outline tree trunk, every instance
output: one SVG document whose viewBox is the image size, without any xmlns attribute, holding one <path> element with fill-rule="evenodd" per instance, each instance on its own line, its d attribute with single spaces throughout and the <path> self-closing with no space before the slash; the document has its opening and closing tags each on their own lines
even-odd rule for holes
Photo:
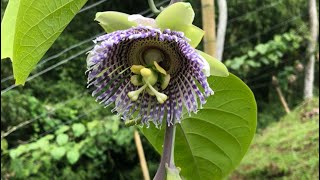
<svg viewBox="0 0 320 180">
<path fill-rule="evenodd" d="M 314 69 L 315 59 L 316 48 L 319 31 L 319 26 L 318 21 L 316 4 L 316 0 L 309 0 L 309 10 L 310 26 L 311 32 L 310 30 L 311 35 L 307 51 L 308 51 L 308 57 L 309 59 L 305 67 L 305 75 L 304 94 L 304 98 L 307 99 L 312 98 L 313 94 L 314 73 Z"/>
<path fill-rule="evenodd" d="M 204 40 L 204 51 L 210 55 L 215 57 L 215 51 L 216 47 L 215 46 L 216 40 L 215 21 L 214 0 L 201 0 L 202 10 L 202 18 L 203 30 L 205 31 Z"/>
<path fill-rule="evenodd" d="M 216 53 L 216 58 L 221 61 L 222 61 L 223 54 L 224 48 L 225 35 L 226 31 L 227 23 L 227 15 L 228 17 L 227 10 L 227 4 L 226 0 L 218 0 L 219 14 L 219 19 L 217 33 Z"/>
</svg>

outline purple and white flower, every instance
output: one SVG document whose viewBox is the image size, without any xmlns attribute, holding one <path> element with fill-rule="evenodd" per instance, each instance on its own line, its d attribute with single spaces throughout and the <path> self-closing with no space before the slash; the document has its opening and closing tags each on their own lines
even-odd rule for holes
<svg viewBox="0 0 320 180">
<path fill-rule="evenodd" d="M 204 32 L 192 24 L 194 16 L 193 11 L 189 3 L 177 3 L 162 11 L 155 20 L 150 18 L 145 18 L 140 15 L 127 15 L 122 13 L 112 12 L 97 13 L 96 20 L 100 21 L 100 25 L 109 33 L 98 37 L 94 40 L 95 46 L 89 53 L 87 59 L 88 71 L 88 87 L 94 87 L 92 94 L 102 104 L 106 106 L 115 103 L 114 111 L 121 115 L 124 120 L 130 119 L 141 120 L 142 124 L 149 125 L 149 121 L 153 121 L 155 125 L 161 125 L 164 118 L 168 125 L 172 125 L 176 122 L 180 122 L 184 109 L 190 114 L 197 111 L 205 103 L 208 96 L 213 95 L 213 91 L 210 87 L 207 81 L 207 76 L 212 75 L 227 76 L 228 72 L 224 65 L 210 56 L 193 48 L 200 42 Z M 176 10 L 187 16 L 192 18 L 191 22 L 174 17 L 171 12 Z M 175 21 L 175 25 L 163 23 L 165 19 Z M 172 19 L 168 19 L 171 15 Z"/>
</svg>

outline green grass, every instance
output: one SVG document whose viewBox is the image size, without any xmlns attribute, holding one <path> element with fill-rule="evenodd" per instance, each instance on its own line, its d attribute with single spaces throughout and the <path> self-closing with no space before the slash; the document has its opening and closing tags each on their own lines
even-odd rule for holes
<svg viewBox="0 0 320 180">
<path fill-rule="evenodd" d="M 290 179 L 308 180 L 319 179 L 319 108 L 319 98 L 316 98 L 311 101 L 305 102 L 303 103 L 289 114 L 283 117 L 279 122 L 271 124 L 263 131 L 257 134 L 252 145 L 239 167 L 230 175 L 229 179 L 235 180 L 268 179 Z"/>
</svg>

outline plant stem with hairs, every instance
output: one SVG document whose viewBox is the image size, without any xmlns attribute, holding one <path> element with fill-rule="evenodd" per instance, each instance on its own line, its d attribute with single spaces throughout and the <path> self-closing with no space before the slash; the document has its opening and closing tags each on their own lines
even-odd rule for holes
<svg viewBox="0 0 320 180">
<path fill-rule="evenodd" d="M 166 125 L 164 140 L 163 150 L 159 167 L 158 168 L 157 172 L 154 178 L 154 180 L 165 180 L 167 175 L 167 173 L 173 173 L 178 177 L 175 179 L 179 179 L 179 170 L 175 167 L 174 158 L 174 146 L 175 136 L 176 126 L 174 125 L 169 125 L 171 126 Z"/>
</svg>

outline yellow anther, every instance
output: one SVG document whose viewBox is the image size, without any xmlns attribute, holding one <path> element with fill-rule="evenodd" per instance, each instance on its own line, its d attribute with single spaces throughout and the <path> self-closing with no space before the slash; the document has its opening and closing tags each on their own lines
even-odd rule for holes
<svg viewBox="0 0 320 180">
<path fill-rule="evenodd" d="M 128 97 L 133 101 L 136 101 L 139 97 L 140 93 L 144 91 L 145 90 L 148 94 L 152 96 L 156 96 L 157 101 L 161 104 L 162 104 L 168 99 L 167 95 L 158 91 L 157 87 L 153 87 L 158 81 L 158 79 L 162 90 L 166 89 L 170 81 L 170 75 L 157 63 L 160 61 L 152 61 L 151 65 L 153 66 L 149 68 L 147 68 L 141 65 L 134 65 L 131 67 L 131 71 L 137 75 L 132 75 L 130 81 L 133 85 L 137 86 L 141 86 L 138 90 L 132 91 L 128 93 Z M 160 79 L 158 78 L 160 75 Z"/>
<path fill-rule="evenodd" d="M 156 67 L 157 71 L 165 75 L 167 75 L 167 73 L 155 60 L 154 62 L 154 66 Z"/>
<path fill-rule="evenodd" d="M 135 74 L 140 74 L 140 70 L 146 67 L 142 66 L 143 65 L 134 65 L 130 68 L 131 72 L 133 72 Z"/>
<path fill-rule="evenodd" d="M 152 73 L 152 71 L 148 68 L 143 68 L 140 70 L 140 74 L 144 77 L 149 77 Z"/>
<path fill-rule="evenodd" d="M 129 97 L 132 101 L 136 101 L 138 98 L 140 94 L 147 86 L 147 84 L 145 84 L 145 85 L 141 87 L 137 90 L 129 92 L 128 95 Z"/>
</svg>

